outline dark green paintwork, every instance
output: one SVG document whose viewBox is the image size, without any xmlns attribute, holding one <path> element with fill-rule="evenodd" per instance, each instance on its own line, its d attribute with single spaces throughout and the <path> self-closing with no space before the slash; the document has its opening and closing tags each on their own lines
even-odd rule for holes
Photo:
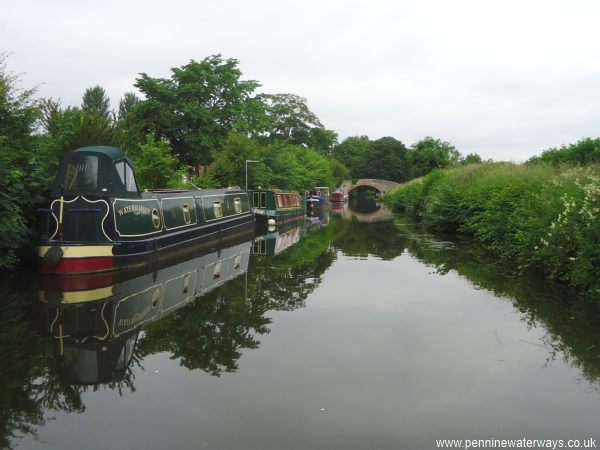
<svg viewBox="0 0 600 450">
<path fill-rule="evenodd" d="M 162 230 L 162 222 L 158 228 L 155 227 L 152 220 L 152 210 L 155 209 L 160 212 L 160 204 L 158 199 L 146 199 L 142 200 L 126 199 L 115 199 L 112 203 L 116 229 L 119 236 L 122 237 L 145 236 L 160 233 Z"/>
</svg>

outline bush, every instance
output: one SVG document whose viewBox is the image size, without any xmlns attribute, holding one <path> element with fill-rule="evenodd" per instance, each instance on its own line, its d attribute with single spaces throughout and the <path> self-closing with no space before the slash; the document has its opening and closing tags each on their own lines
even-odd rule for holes
<svg viewBox="0 0 600 450">
<path fill-rule="evenodd" d="M 542 268 L 547 276 L 565 281 L 600 298 L 600 168 L 595 166 L 555 169 L 547 165 L 520 165 L 505 163 L 487 163 L 435 171 L 423 178 L 406 183 L 388 195 L 385 200 L 398 211 L 404 211 L 422 222 L 427 228 L 443 231 L 456 231 L 472 235 L 491 249 L 506 263 L 512 265 L 515 272 L 536 268 Z"/>
</svg>

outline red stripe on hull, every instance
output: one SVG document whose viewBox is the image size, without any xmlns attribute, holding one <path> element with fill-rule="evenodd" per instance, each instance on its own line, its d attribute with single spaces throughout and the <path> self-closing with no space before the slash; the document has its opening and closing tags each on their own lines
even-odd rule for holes
<svg viewBox="0 0 600 450">
<path fill-rule="evenodd" d="M 103 274 L 93 274 L 79 275 L 73 274 L 69 276 L 61 276 L 54 273 L 40 277 L 39 285 L 40 289 L 56 289 L 64 292 L 67 291 L 75 291 L 96 289 L 113 285 L 114 284 L 113 273 Z"/>
<path fill-rule="evenodd" d="M 99 272 L 113 269 L 113 257 L 99 257 L 97 258 L 64 258 L 54 265 L 49 265 L 40 257 L 39 271 L 43 273 L 75 274 Z"/>
</svg>

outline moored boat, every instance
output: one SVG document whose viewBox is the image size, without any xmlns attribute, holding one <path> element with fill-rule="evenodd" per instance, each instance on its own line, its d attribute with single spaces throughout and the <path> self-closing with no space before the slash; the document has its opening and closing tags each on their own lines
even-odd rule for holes
<svg viewBox="0 0 600 450">
<path fill-rule="evenodd" d="M 52 191 L 52 199 L 48 208 L 43 210 L 42 238 L 38 250 L 40 272 L 70 274 L 100 272 L 148 264 L 182 252 L 197 250 L 198 246 L 208 245 L 216 239 L 226 240 L 253 227 L 253 220 L 247 192 L 239 189 L 193 190 L 167 190 L 139 191 L 131 163 L 119 148 L 100 146 L 82 148 L 63 155 Z"/>
<path fill-rule="evenodd" d="M 335 191 L 331 193 L 330 199 L 332 204 L 340 204 L 348 201 L 348 196 L 344 191 L 340 190 L 335 190 Z"/>
<path fill-rule="evenodd" d="M 329 205 L 330 198 L 329 189 L 328 187 L 315 187 L 307 193 L 307 209 L 311 210 L 312 209 L 321 208 Z"/>
<path fill-rule="evenodd" d="M 303 200 L 298 192 L 275 189 L 260 189 L 250 191 L 252 202 L 252 208 L 255 218 L 257 224 L 269 224 L 278 226 L 293 221 L 297 221 L 304 218 L 305 214 L 305 208 Z"/>
</svg>

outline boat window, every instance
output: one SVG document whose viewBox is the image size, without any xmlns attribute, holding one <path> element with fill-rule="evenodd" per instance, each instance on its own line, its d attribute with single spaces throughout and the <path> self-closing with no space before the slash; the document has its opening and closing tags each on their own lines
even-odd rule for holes
<svg viewBox="0 0 600 450">
<path fill-rule="evenodd" d="M 258 208 L 260 207 L 260 196 L 258 192 L 254 192 L 253 195 L 253 207 Z"/>
<path fill-rule="evenodd" d="M 213 278 L 215 280 L 220 278 L 221 276 L 221 262 L 217 262 L 214 267 Z"/>
<path fill-rule="evenodd" d="M 262 192 L 261 194 L 260 192 L 260 208 L 266 208 L 267 206 L 267 202 L 266 197 L 267 199 L 266 192 Z"/>
<path fill-rule="evenodd" d="M 222 205 L 220 201 L 216 201 L 213 203 L 215 218 L 220 218 L 223 216 Z"/>
<path fill-rule="evenodd" d="M 283 203 L 282 196 L 281 194 L 277 194 L 276 197 L 277 204 L 277 208 L 281 208 L 283 207 Z"/>
<path fill-rule="evenodd" d="M 186 203 L 184 203 L 182 207 L 183 208 L 183 212 L 184 220 L 186 224 L 190 224 L 191 222 L 191 217 L 190 208 L 188 204 Z"/>
<path fill-rule="evenodd" d="M 133 170 L 129 164 L 124 161 L 120 161 L 115 164 L 115 167 L 123 184 L 127 192 L 138 192 L 137 184 L 134 175 Z"/>
<path fill-rule="evenodd" d="M 68 190 L 89 190 L 97 188 L 98 170 L 98 157 L 90 155 L 76 155 L 69 159 L 66 170 L 65 183 L 65 188 Z"/>
<path fill-rule="evenodd" d="M 190 278 L 190 274 L 186 274 L 183 279 L 182 293 L 183 295 L 187 295 L 189 291 Z"/>
<path fill-rule="evenodd" d="M 258 255 L 266 255 L 266 240 L 259 240 L 254 242 L 253 249 L 253 254 Z"/>
<path fill-rule="evenodd" d="M 238 214 L 242 213 L 242 205 L 241 200 L 239 197 L 235 197 L 237 198 L 234 198 L 234 202 L 235 212 Z"/>
</svg>

